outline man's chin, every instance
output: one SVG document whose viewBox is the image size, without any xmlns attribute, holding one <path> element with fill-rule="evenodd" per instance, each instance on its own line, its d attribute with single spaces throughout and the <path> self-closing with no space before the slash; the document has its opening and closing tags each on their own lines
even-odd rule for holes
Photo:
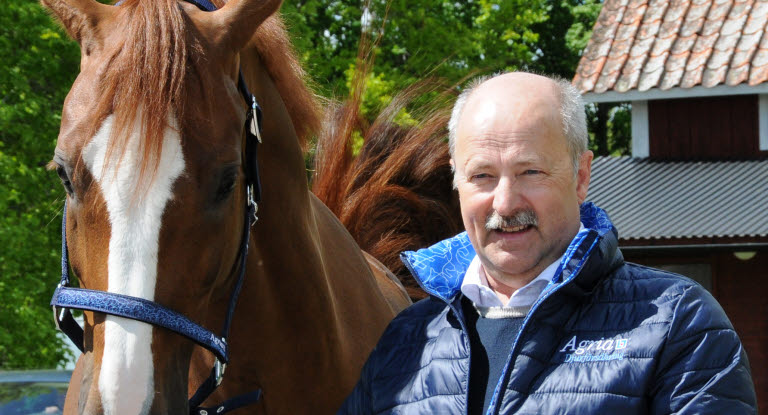
<svg viewBox="0 0 768 415">
<path fill-rule="evenodd" d="M 527 275 L 535 266 L 535 262 L 530 256 L 522 255 L 518 252 L 511 253 L 503 251 L 499 252 L 488 252 L 487 261 L 491 262 L 491 267 L 484 266 L 489 274 L 495 274 L 504 279 L 508 278 L 523 277 Z"/>
</svg>

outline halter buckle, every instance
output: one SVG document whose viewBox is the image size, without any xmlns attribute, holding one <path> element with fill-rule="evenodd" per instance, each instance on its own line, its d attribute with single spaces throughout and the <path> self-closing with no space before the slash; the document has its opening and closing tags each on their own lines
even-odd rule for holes
<svg viewBox="0 0 768 415">
<path fill-rule="evenodd" d="M 215 375 L 215 383 L 217 387 L 221 384 L 226 368 L 226 363 L 222 363 L 218 358 L 216 358 L 215 367 L 214 365 Z"/>
</svg>

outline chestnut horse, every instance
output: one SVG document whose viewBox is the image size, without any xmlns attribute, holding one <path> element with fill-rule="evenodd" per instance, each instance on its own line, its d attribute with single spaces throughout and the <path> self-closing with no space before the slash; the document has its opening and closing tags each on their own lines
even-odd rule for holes
<svg viewBox="0 0 768 415">
<path fill-rule="evenodd" d="M 114 7 L 88 0 L 43 0 L 82 48 L 81 71 L 64 103 L 61 129 L 51 167 L 57 169 L 67 193 L 66 232 L 71 268 L 82 287 L 140 298 L 160 304 L 215 332 L 222 326 L 239 269 L 240 243 L 246 223 L 246 164 L 251 163 L 244 148 L 247 106 L 238 90 L 239 68 L 264 112 L 258 158 L 262 201 L 249 237 L 245 279 L 228 338 L 229 362 L 222 384 L 205 403 L 210 406 L 258 388 L 263 392 L 261 400 L 237 413 L 333 413 L 353 387 L 363 363 L 389 320 L 410 302 L 405 292 L 377 261 L 363 253 L 334 215 L 309 191 L 302 150 L 308 133 L 319 124 L 312 95 L 303 84 L 301 71 L 276 11 L 280 0 L 231 0 L 215 12 L 204 12 L 192 4 L 175 0 L 127 0 Z M 84 353 L 78 360 L 64 412 L 87 414 L 189 414 L 188 398 L 210 373 L 214 358 L 209 352 L 177 333 L 138 321 L 97 312 L 84 311 Z"/>
</svg>

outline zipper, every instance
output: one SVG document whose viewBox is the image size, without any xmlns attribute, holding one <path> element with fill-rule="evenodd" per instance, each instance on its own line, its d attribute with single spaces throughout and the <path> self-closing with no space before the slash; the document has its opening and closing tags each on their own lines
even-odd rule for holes
<svg viewBox="0 0 768 415">
<path fill-rule="evenodd" d="M 523 322 L 514 342 L 503 372 L 497 383 L 496 387 L 486 415 L 494 415 L 497 410 L 500 387 L 502 386 L 509 370 L 514 357 L 517 351 L 518 343 L 520 338 L 524 332 L 529 321 L 540 305 L 563 287 L 571 283 L 580 272 L 584 264 L 591 254 L 593 249 L 600 240 L 600 235 L 597 234 L 591 244 L 567 281 L 560 282 L 556 287 L 552 288 L 537 299 Z M 559 276 L 554 275 L 553 280 Z M 561 276 L 563 269 L 560 269 Z"/>
</svg>

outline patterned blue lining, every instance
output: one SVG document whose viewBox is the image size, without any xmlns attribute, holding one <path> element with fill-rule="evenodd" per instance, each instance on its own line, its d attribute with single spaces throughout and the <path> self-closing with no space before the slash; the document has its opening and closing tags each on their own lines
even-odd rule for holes
<svg viewBox="0 0 768 415">
<path fill-rule="evenodd" d="M 406 265 L 412 272 L 417 280 L 427 292 L 449 302 L 459 292 L 463 278 L 476 253 L 465 231 L 453 237 L 442 241 L 430 247 L 414 251 L 406 251 L 400 256 Z M 582 204 L 580 209 L 581 219 L 584 229 L 577 234 L 569 245 L 554 278 L 546 290 L 550 289 L 555 284 L 561 282 L 563 267 L 576 268 L 583 258 L 573 258 L 578 248 L 590 231 L 597 232 L 600 237 L 614 229 L 607 213 L 590 202 Z"/>
</svg>

